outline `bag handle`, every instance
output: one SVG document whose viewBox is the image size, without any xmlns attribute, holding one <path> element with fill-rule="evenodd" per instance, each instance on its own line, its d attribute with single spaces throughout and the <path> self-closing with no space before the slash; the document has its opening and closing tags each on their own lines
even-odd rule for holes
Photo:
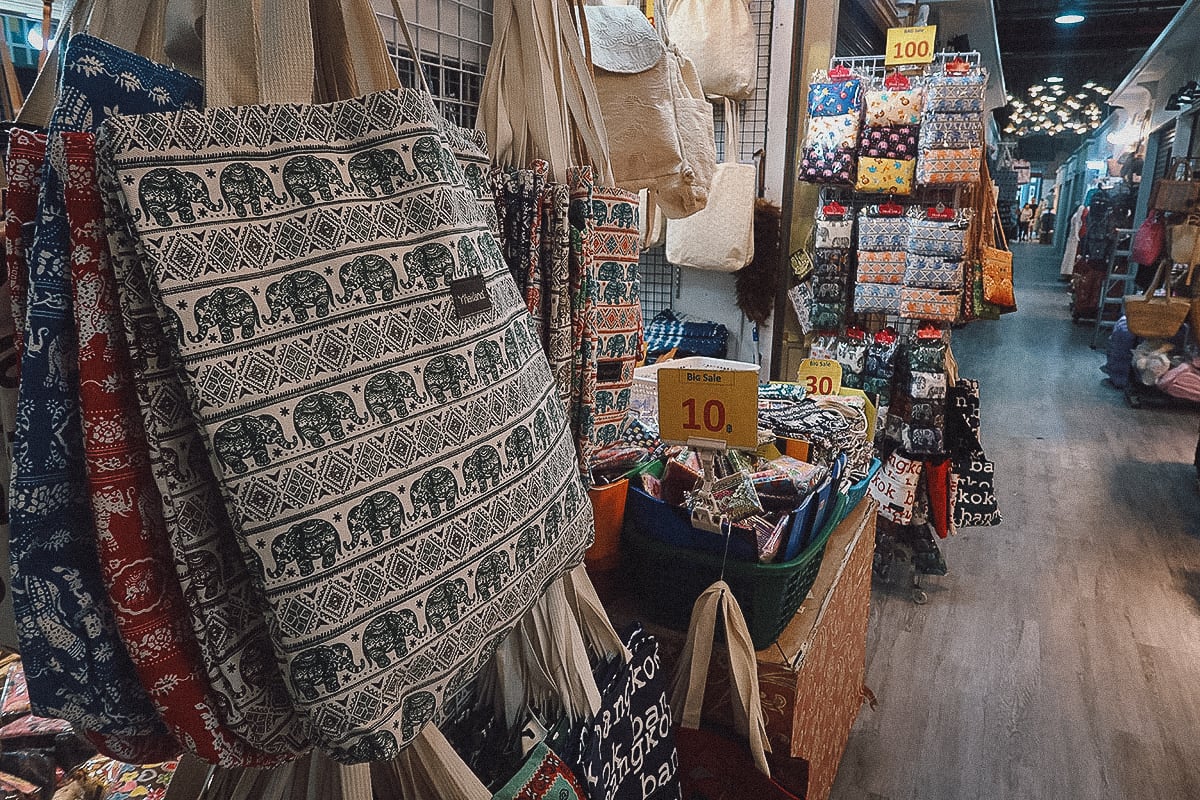
<svg viewBox="0 0 1200 800">
<path fill-rule="evenodd" d="M 48 126 L 53 108 L 57 102 L 59 90 L 59 68 L 65 42 L 85 25 L 97 0 L 77 0 L 61 21 L 57 34 L 47 52 L 47 56 L 35 79 L 30 91 L 16 116 L 15 123 L 27 127 L 44 128 Z"/>
<path fill-rule="evenodd" d="M 739 160 L 740 148 L 740 123 L 737 105 L 727 96 L 724 100 L 724 123 L 725 131 L 722 163 L 735 163 Z"/>
<path fill-rule="evenodd" d="M 584 566 L 580 565 L 565 574 L 563 583 L 567 602 L 573 612 L 586 641 L 595 653 L 604 656 L 619 656 L 623 663 L 628 663 L 632 657 L 630 652 L 614 628 L 609 617 L 600 600 Z"/>
<path fill-rule="evenodd" d="M 1166 273 L 1168 265 L 1168 260 L 1162 260 L 1157 269 L 1153 279 L 1142 296 L 1143 302 L 1150 302 L 1167 303 L 1172 296 L 1169 281 L 1166 280 Z M 1165 294 L 1163 298 L 1158 298 L 1154 293 L 1160 288 L 1165 288 Z"/>
<path fill-rule="evenodd" d="M 769 777 L 770 772 L 765 753 L 771 751 L 762 711 L 754 647 L 742 612 L 728 585 L 719 580 L 703 592 L 695 603 L 673 690 L 671 705 L 682 727 L 700 729 L 704 695 L 709 671 L 718 614 L 722 618 L 733 681 L 732 704 L 736 723 L 745 730 L 754 762 L 761 773 Z"/>
<path fill-rule="evenodd" d="M 492 794 L 457 753 L 435 725 L 427 724 L 409 746 L 395 759 L 380 765 L 381 770 L 389 773 L 403 798 L 441 798 L 445 800 L 491 800 Z"/>
</svg>

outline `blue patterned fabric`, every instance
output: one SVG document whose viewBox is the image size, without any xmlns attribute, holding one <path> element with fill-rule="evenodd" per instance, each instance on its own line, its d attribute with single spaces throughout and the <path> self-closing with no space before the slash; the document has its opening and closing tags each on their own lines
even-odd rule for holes
<svg viewBox="0 0 1200 800">
<path fill-rule="evenodd" d="M 724 358 L 727 351 L 728 331 L 724 325 L 669 310 L 660 311 L 647 327 L 644 334 L 648 351 L 651 355 L 660 354 L 678 347 L 677 356 L 694 355 Z"/>
<path fill-rule="evenodd" d="M 197 80 L 87 35 L 77 35 L 68 43 L 63 69 L 61 98 L 51 117 L 49 148 L 30 259 L 28 315 L 24 330 L 11 503 L 12 589 L 22 655 L 34 713 L 65 718 L 94 734 L 101 745 L 126 760 L 160 760 L 178 754 L 179 749 L 159 719 L 119 637 L 100 571 L 83 457 L 76 333 L 74 328 L 69 256 L 69 230 L 64 211 L 62 131 L 94 132 L 107 117 L 119 113 L 145 113 L 198 105 L 202 95 Z M 115 498 L 112 513 L 137 513 Z"/>
</svg>

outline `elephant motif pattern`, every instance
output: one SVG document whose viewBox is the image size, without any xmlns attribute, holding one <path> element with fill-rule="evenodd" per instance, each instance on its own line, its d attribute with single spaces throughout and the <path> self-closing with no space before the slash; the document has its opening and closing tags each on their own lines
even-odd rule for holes
<svg viewBox="0 0 1200 800">
<path fill-rule="evenodd" d="M 79 351 L 71 286 L 71 233 L 65 211 L 64 189 L 69 167 L 59 146 L 62 132 L 94 132 L 116 108 L 133 115 L 198 105 L 202 95 L 195 79 L 153 64 L 89 36 L 76 34 L 67 45 L 59 72 L 59 97 L 49 121 L 48 140 L 53 143 L 42 169 L 42 183 L 34 218 L 23 234 L 26 280 L 14 284 L 27 315 L 19 322 L 27 335 L 20 348 L 20 381 L 14 434 L 22 446 L 14 449 L 9 496 L 11 587 L 19 643 L 34 713 L 68 720 L 90 731 L 105 750 L 128 761 L 156 761 L 180 752 L 176 737 L 164 724 L 138 679 L 137 669 L 121 637 L 98 558 L 97 535 L 89 502 L 79 395 Z M 216 203 L 194 203 L 190 190 L 154 192 L 154 178 L 147 182 L 149 210 L 165 216 L 206 212 Z M 133 205 L 143 216 L 136 177 L 127 187 Z M 136 91 L 117 78 L 123 74 L 136 80 Z"/>
<path fill-rule="evenodd" d="M 173 447 L 181 474 L 197 451 L 220 493 L 195 493 L 223 506 L 244 567 L 271 612 L 270 638 L 282 665 L 281 686 L 307 720 L 314 745 L 349 763 L 391 755 L 408 745 L 426 723 L 439 721 L 448 684 L 468 681 L 483 665 L 484 648 L 509 632 L 544 587 L 580 560 L 591 535 L 591 506 L 577 502 L 573 515 L 562 513 L 563 498 L 584 496 L 569 428 L 522 300 L 494 241 L 495 208 L 482 190 L 490 166 L 481 135 L 440 121 L 428 95 L 398 88 L 328 105 L 234 108 L 156 117 L 113 118 L 100 138 L 98 159 L 113 215 L 126 214 L 137 249 L 130 275 L 144 269 L 151 309 L 175 308 L 187 329 L 161 378 L 181 385 L 182 415 L 202 436 L 199 448 Z M 211 195 L 224 168 L 236 162 L 263 169 L 287 200 L 260 215 L 247 199 L 244 218 L 232 206 L 193 225 L 138 215 L 137 178 L 162 167 L 205 177 Z M 493 304 L 486 312 L 458 318 L 448 284 L 471 272 L 481 277 Z M 544 517 L 556 498 L 562 516 L 554 543 L 540 537 L 517 558 L 519 532 L 545 528 Z M 254 145 L 241 138 L 254 127 Z"/>
<path fill-rule="evenodd" d="M 581 288 L 582 335 L 576 342 L 573 370 L 581 384 L 572 394 L 575 401 L 573 427 L 577 437 L 581 470 L 585 475 L 591 452 L 614 440 L 628 409 L 634 367 L 641 354 L 643 330 L 638 271 L 640 248 L 637 234 L 638 216 L 637 199 L 623 190 L 595 187 L 588 172 L 576 173 L 572 189 L 570 218 L 573 226 L 573 254 L 577 259 L 586 255 L 580 270 L 589 277 Z M 587 248 L 574 243 L 584 239 L 591 243 Z"/>
<path fill-rule="evenodd" d="M 273 183 L 265 170 L 244 162 L 235 162 L 223 168 L 220 175 L 220 191 L 225 204 L 240 217 L 245 217 L 248 211 L 256 215 L 262 215 L 265 210 L 272 210 L 272 204 L 280 204 L 287 201 L 287 196 L 275 196 Z"/>
</svg>

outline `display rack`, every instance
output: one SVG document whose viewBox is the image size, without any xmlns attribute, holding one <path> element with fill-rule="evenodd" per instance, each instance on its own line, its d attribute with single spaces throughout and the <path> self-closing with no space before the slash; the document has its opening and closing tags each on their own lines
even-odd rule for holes
<svg viewBox="0 0 1200 800">
<path fill-rule="evenodd" d="M 886 55 L 880 54 L 866 56 L 834 57 L 830 59 L 829 68 L 832 69 L 838 66 L 843 66 L 860 75 L 871 77 L 885 77 L 888 71 L 901 67 L 905 69 L 926 69 L 927 65 L 901 65 L 885 66 Z M 940 68 L 953 61 L 960 60 L 975 68 L 982 68 L 981 54 L 977 51 L 952 52 L 952 51 L 936 53 L 929 67 Z"/>
</svg>

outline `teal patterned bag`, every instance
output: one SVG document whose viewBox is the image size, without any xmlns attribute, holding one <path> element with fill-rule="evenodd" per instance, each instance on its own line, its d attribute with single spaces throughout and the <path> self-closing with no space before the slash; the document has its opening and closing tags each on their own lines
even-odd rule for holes
<svg viewBox="0 0 1200 800">
<path fill-rule="evenodd" d="M 427 90 L 392 89 L 322 105 L 274 104 L 116 118 L 103 128 L 100 161 L 121 192 L 107 214 L 133 234 L 191 406 L 243 555 L 269 606 L 269 627 L 293 702 L 311 719 L 314 743 L 347 763 L 391 758 L 441 715 L 443 699 L 468 682 L 546 585 L 579 561 L 592 536 L 592 515 L 579 478 L 568 421 L 527 311 L 492 233 L 494 207 L 482 176 L 489 161 L 481 135 L 456 129 L 440 117 Z"/>
</svg>

